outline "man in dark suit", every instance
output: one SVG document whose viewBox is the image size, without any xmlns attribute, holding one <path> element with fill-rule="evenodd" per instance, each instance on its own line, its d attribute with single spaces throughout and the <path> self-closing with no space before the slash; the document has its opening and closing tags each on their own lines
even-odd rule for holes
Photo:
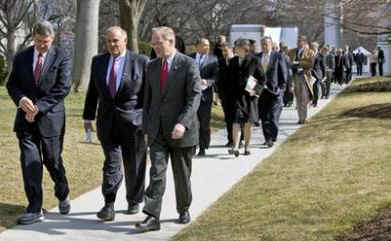
<svg viewBox="0 0 391 241">
<path fill-rule="evenodd" d="M 104 221 L 113 221 L 115 216 L 114 207 L 116 195 L 123 178 L 121 170 L 121 152 L 122 155 L 125 177 L 128 206 L 127 214 L 136 214 L 139 210 L 139 203 L 142 202 L 144 189 L 146 160 L 146 147 L 142 130 L 143 86 L 148 59 L 126 50 L 127 34 L 123 29 L 117 26 L 112 26 L 106 32 L 106 45 L 109 53 L 95 56 L 92 62 L 90 83 L 85 101 L 83 117 L 86 131 L 93 129 L 90 121 L 94 120 L 98 101 L 99 105 L 97 119 L 97 135 L 101 143 L 105 157 L 103 172 L 102 192 L 104 196 L 105 204 L 96 216 Z"/>
<path fill-rule="evenodd" d="M 213 97 L 213 87 L 215 83 L 218 71 L 218 62 L 217 58 L 213 55 L 209 54 L 209 40 L 205 38 L 199 38 L 196 43 L 197 52 L 190 54 L 190 55 L 194 60 L 199 69 L 201 78 L 201 86 L 202 92 L 200 106 L 197 113 L 199 120 L 200 124 L 199 135 L 199 151 L 198 156 L 205 156 L 205 149 L 209 149 L 211 135 L 210 124 L 212 107 Z"/>
<path fill-rule="evenodd" d="M 175 186 L 176 200 L 176 207 L 179 214 L 179 223 L 184 224 L 190 222 L 189 208 L 192 201 L 192 195 L 190 179 L 192 167 L 192 161 L 199 138 L 199 125 L 197 117 L 197 111 L 200 105 L 201 91 L 199 71 L 193 59 L 178 52 L 175 48 L 175 33 L 171 28 L 165 27 L 153 28 L 151 43 L 158 57 L 149 63 L 146 77 L 144 107 L 144 128 L 150 149 L 151 164 L 150 173 L 150 183 L 145 193 L 145 204 L 143 211 L 147 216 L 144 221 L 136 224 L 136 228 L 142 231 L 160 230 L 160 217 L 162 201 L 166 183 L 166 173 L 169 157 L 172 165 Z"/>
<path fill-rule="evenodd" d="M 311 73 L 312 75 L 315 79 L 313 86 L 314 97 L 312 103 L 314 107 L 316 107 L 318 103 L 318 101 L 321 96 L 320 94 L 322 85 L 323 85 L 324 79 L 325 75 L 326 77 L 325 57 L 324 53 L 322 53 L 319 49 L 319 45 L 317 42 L 313 42 L 312 44 L 311 42 L 311 47 L 314 52 L 314 58 L 315 58 L 313 67 Z"/>
<path fill-rule="evenodd" d="M 357 68 L 357 75 L 360 76 L 362 75 L 363 64 L 365 63 L 365 56 L 361 51 L 359 48 L 358 51 L 356 55 L 355 56 L 355 60 Z"/>
<path fill-rule="evenodd" d="M 349 83 L 352 79 L 352 73 L 353 63 L 354 61 L 352 52 L 350 51 L 350 47 L 348 46 L 346 46 L 344 54 L 346 66 L 346 74 L 345 83 Z"/>
<path fill-rule="evenodd" d="M 272 51 L 272 39 L 269 37 L 264 37 L 261 42 L 262 48 L 262 52 L 256 56 L 259 58 L 261 67 L 266 76 L 265 87 L 259 98 L 258 106 L 262 125 L 263 132 L 265 139 L 265 144 L 268 148 L 272 147 L 277 139 L 279 126 L 279 121 L 283 105 L 283 97 L 287 82 L 288 75 L 288 71 L 286 63 L 284 59 L 279 52 Z"/>
<path fill-rule="evenodd" d="M 65 130 L 65 114 L 64 99 L 71 90 L 71 68 L 70 59 L 64 50 L 52 45 L 54 34 L 52 25 L 45 21 L 36 24 L 33 29 L 33 35 L 34 45 L 22 51 L 15 57 L 12 70 L 7 85 L 8 93 L 18 108 L 15 121 L 14 130 L 18 138 L 21 155 L 21 162 L 25 191 L 29 203 L 25 213 L 18 220 L 18 224 L 29 224 L 41 221 L 45 218 L 42 213 L 42 177 L 43 171 L 41 164 L 45 165 L 55 185 L 55 194 L 59 201 L 59 209 L 61 214 L 68 214 L 70 210 L 69 196 L 69 189 L 62 158 L 63 141 Z"/>
<path fill-rule="evenodd" d="M 382 76 L 383 76 L 383 67 L 385 60 L 384 51 L 380 48 L 382 47 L 378 47 L 378 63 L 379 75 Z"/>
</svg>

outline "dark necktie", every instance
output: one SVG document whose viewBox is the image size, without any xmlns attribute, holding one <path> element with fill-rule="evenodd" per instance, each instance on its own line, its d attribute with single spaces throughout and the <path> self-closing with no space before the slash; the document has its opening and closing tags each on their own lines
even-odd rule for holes
<svg viewBox="0 0 391 241">
<path fill-rule="evenodd" d="M 114 60 L 113 61 L 111 71 L 109 77 L 109 81 L 108 85 L 111 96 L 114 98 L 114 97 L 116 93 L 116 87 L 117 69 L 117 64 L 119 59 L 120 58 L 116 57 L 112 59 Z"/>
<path fill-rule="evenodd" d="M 40 53 L 39 52 L 38 58 L 36 62 L 36 65 L 34 71 L 34 77 L 36 86 L 40 85 L 39 84 L 40 79 L 42 71 L 43 63 L 43 55 Z"/>
<path fill-rule="evenodd" d="M 164 89 L 165 89 L 168 77 L 168 64 L 166 59 L 163 59 L 163 61 L 160 72 L 160 92 L 163 93 Z"/>
</svg>

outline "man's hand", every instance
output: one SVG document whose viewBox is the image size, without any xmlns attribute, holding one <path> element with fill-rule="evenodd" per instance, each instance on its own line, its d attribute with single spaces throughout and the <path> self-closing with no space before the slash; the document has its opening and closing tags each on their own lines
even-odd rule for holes
<svg viewBox="0 0 391 241">
<path fill-rule="evenodd" d="M 146 134 L 144 134 L 144 140 L 146 145 L 148 145 L 148 135 Z"/>
<path fill-rule="evenodd" d="M 25 117 L 28 122 L 31 123 L 35 121 L 35 116 L 38 114 L 39 110 L 37 106 L 34 106 L 35 110 L 34 112 L 26 112 Z"/>
<path fill-rule="evenodd" d="M 186 129 L 182 124 L 178 123 L 179 124 L 176 124 L 172 132 L 171 131 L 171 135 L 172 139 L 180 139 L 182 138 L 184 134 Z"/>
<path fill-rule="evenodd" d="M 32 114 L 32 113 L 36 112 L 36 108 L 37 109 L 33 102 L 27 97 L 22 97 L 19 102 L 19 106 L 24 112 Z"/>
<path fill-rule="evenodd" d="M 201 85 L 207 85 L 208 83 L 209 82 L 205 79 L 201 79 Z"/>
<path fill-rule="evenodd" d="M 86 133 L 90 131 L 92 132 L 94 131 L 92 123 L 92 121 L 85 120 L 84 123 L 84 128 Z"/>
<path fill-rule="evenodd" d="M 256 96 L 256 94 L 255 90 L 249 90 L 248 92 L 250 96 Z"/>
</svg>

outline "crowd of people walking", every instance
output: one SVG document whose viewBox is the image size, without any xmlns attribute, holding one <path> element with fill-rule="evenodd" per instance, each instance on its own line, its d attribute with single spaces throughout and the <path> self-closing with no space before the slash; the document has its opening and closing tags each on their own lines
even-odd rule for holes
<svg viewBox="0 0 391 241">
<path fill-rule="evenodd" d="M 279 121 L 283 107 L 290 107 L 295 99 L 299 124 L 306 124 L 308 107 L 317 107 L 319 99 L 329 99 L 331 83 L 345 84 L 351 82 L 353 61 L 356 61 L 358 74 L 362 74 L 362 65 L 366 59 L 360 53 L 353 55 L 348 46 L 344 49 L 321 46 L 316 42 L 309 43 L 306 36 L 298 36 L 297 48 L 289 49 L 285 43 L 277 43 L 268 35 L 261 39 L 262 52 L 257 52 L 256 41 L 247 39 L 237 39 L 232 47 L 224 36 L 219 36 L 212 54 L 209 39 L 200 37 L 196 42 L 196 51 L 188 55 L 183 54 L 184 46 L 170 27 L 158 27 L 152 29 L 151 45 L 154 49 L 151 58 L 127 50 L 127 33 L 118 25 L 107 29 L 105 36 L 107 52 L 96 56 L 92 59 L 90 80 L 83 112 L 84 126 L 87 133 L 93 130 L 92 121 L 96 120 L 97 135 L 104 153 L 102 191 L 105 204 L 96 215 L 101 221 L 113 221 L 115 217 L 114 205 L 121 182 L 125 179 L 128 214 L 136 214 L 141 210 L 140 203 L 144 202 L 143 212 L 147 217 L 135 226 L 141 231 L 160 230 L 160 216 L 169 160 L 172 165 L 175 187 L 178 223 L 185 224 L 191 221 L 189 209 L 192 202 L 191 178 L 192 161 L 198 147 L 197 157 L 206 156 L 211 140 L 210 126 L 212 107 L 216 93 L 223 109 L 227 132 L 227 152 L 234 157 L 241 155 L 251 155 L 250 145 L 253 125 L 260 125 L 265 139 L 264 146 L 271 148 L 277 140 L 279 132 Z M 17 107 L 14 130 L 19 141 L 21 166 L 28 205 L 24 214 L 18 218 L 18 224 L 30 224 L 44 220 L 42 205 L 43 199 L 42 180 L 43 164 L 47 168 L 55 186 L 55 194 L 59 201 L 60 213 L 66 215 L 71 211 L 68 182 L 62 158 L 63 142 L 65 131 L 65 109 L 64 100 L 70 91 L 72 83 L 69 53 L 53 45 L 54 35 L 53 26 L 47 21 L 36 23 L 33 30 L 34 45 L 17 54 L 7 85 L 8 92 Z M 145 189 L 146 161 L 146 147 L 150 148 L 151 166 L 149 170 L 150 183 Z M 385 55 L 379 50 L 376 56 L 380 74 Z"/>
</svg>

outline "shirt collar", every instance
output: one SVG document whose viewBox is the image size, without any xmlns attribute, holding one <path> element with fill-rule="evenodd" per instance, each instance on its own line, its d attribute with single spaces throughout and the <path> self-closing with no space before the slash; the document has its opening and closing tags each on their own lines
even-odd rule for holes
<svg viewBox="0 0 391 241">
<path fill-rule="evenodd" d="M 117 58 L 122 59 L 124 57 L 125 57 L 127 51 L 126 50 L 118 56 L 117 57 Z M 114 59 L 114 56 L 110 55 L 112 56 L 110 57 Z"/>
<path fill-rule="evenodd" d="M 34 47 L 34 58 L 38 58 L 39 53 L 37 49 Z M 47 56 L 48 51 L 44 53 L 43 52 L 42 56 L 45 60 L 46 54 Z"/>
<path fill-rule="evenodd" d="M 172 54 L 166 59 L 169 66 L 170 66 L 175 56 L 177 51 L 175 49 Z"/>
</svg>

